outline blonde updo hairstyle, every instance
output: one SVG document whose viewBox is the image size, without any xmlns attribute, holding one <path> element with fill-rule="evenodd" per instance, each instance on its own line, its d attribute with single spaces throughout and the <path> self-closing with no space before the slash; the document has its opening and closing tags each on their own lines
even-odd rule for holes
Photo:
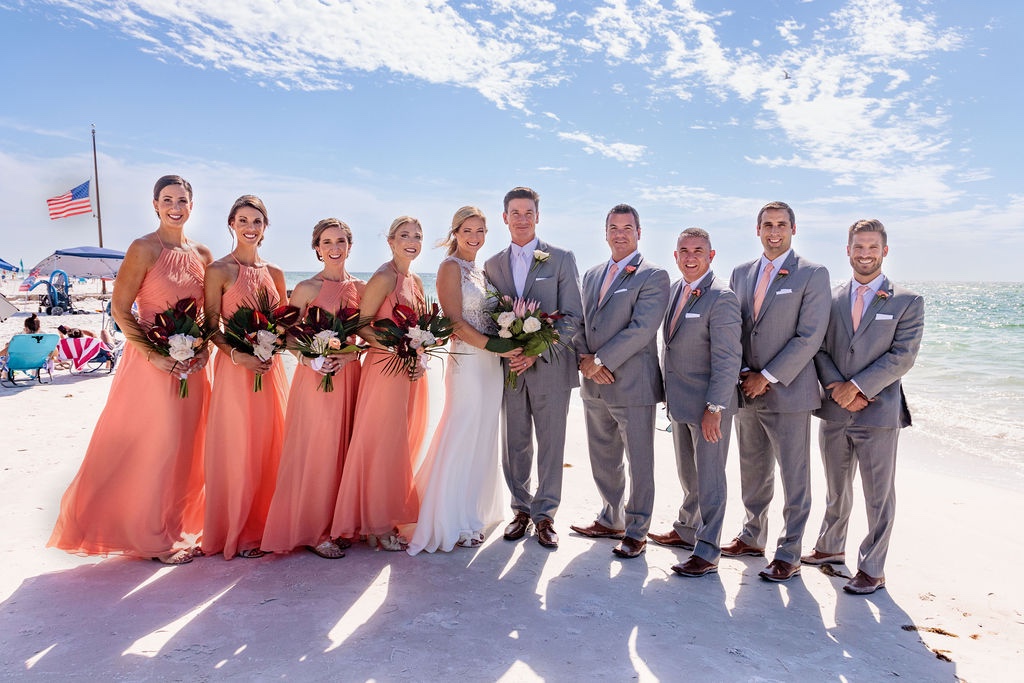
<svg viewBox="0 0 1024 683">
<path fill-rule="evenodd" d="M 486 233 L 486 217 L 482 210 L 474 206 L 463 206 L 455 212 L 449 232 L 445 238 L 436 245 L 447 248 L 447 255 L 451 255 L 455 253 L 457 249 L 457 241 L 455 236 L 465 221 L 473 217 L 479 217 L 484 223 Z"/>
<path fill-rule="evenodd" d="M 344 222 L 336 218 L 326 218 L 321 220 L 314 226 L 312 236 L 312 246 L 319 262 L 324 260 L 320 254 L 316 251 L 323 233 L 328 229 L 333 227 L 340 228 L 346 236 L 350 249 L 353 243 L 353 238 L 351 228 Z"/>
</svg>

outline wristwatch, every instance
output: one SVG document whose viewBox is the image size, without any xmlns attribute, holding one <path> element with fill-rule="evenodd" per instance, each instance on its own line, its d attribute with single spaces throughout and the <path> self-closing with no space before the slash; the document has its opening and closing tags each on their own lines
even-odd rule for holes
<svg viewBox="0 0 1024 683">
<path fill-rule="evenodd" d="M 603 363 L 597 355 L 593 355 L 593 361 L 596 366 L 603 367 L 604 365 Z"/>
<path fill-rule="evenodd" d="M 717 414 L 724 410 L 725 407 L 720 405 L 714 404 L 710 402 L 706 404 L 706 411 L 712 414 Z"/>
</svg>

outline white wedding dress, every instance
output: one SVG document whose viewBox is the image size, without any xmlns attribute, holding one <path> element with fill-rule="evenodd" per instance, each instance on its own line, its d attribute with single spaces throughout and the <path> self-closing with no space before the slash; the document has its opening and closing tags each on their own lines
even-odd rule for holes
<svg viewBox="0 0 1024 683">
<path fill-rule="evenodd" d="M 416 528 L 408 547 L 410 556 L 419 552 L 450 551 L 461 541 L 463 545 L 476 546 L 482 541 L 484 528 L 502 519 L 505 507 L 506 488 L 501 473 L 498 441 L 499 419 L 503 390 L 503 372 L 499 356 L 456 340 L 452 344 L 453 356 L 447 359 L 445 377 L 445 405 L 423 465 L 416 475 L 416 483 L 421 496 L 421 506 Z M 473 263 L 450 256 L 444 260 L 455 262 L 461 270 L 463 319 L 480 332 L 493 334 L 496 329 L 489 315 L 488 287 L 482 270 Z"/>
</svg>

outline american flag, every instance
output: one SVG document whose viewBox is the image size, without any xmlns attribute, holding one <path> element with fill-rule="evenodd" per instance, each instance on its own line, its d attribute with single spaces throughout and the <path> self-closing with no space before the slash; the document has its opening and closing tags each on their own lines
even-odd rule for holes
<svg viewBox="0 0 1024 683">
<path fill-rule="evenodd" d="M 90 180 L 59 196 L 47 199 L 50 220 L 92 212 L 89 192 Z"/>
</svg>

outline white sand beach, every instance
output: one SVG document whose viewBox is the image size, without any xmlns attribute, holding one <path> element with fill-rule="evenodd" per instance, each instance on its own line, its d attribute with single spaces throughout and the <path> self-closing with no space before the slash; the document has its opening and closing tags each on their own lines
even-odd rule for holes
<svg viewBox="0 0 1024 683">
<path fill-rule="evenodd" d="M 76 471 L 113 377 L 104 373 L 75 377 L 61 370 L 52 384 L 0 389 L 0 409 L 6 446 L 0 450 L 0 515 L 5 533 L 0 549 L 0 676 L 5 678 L 155 680 L 405 680 L 526 681 L 551 680 L 876 681 L 1011 681 L 1024 651 L 1024 589 L 1013 573 L 1024 554 L 1012 548 L 1024 497 L 1015 480 L 976 476 L 969 461 L 961 463 L 912 427 L 902 434 L 898 481 L 898 515 L 888 560 L 886 589 L 862 598 L 843 593 L 843 579 L 809 567 L 788 584 L 770 584 L 756 577 L 766 562 L 760 558 L 722 559 L 719 572 L 699 579 L 683 579 L 669 570 L 687 554 L 652 545 L 634 561 L 614 558 L 611 541 L 591 540 L 570 533 L 569 524 L 591 522 L 599 506 L 587 456 L 582 407 L 575 399 L 570 413 L 563 503 L 555 521 L 562 545 L 552 553 L 531 539 L 510 544 L 494 529 L 481 549 L 412 557 L 355 546 L 344 559 L 329 562 L 306 552 L 251 560 L 208 557 L 178 568 L 127 558 L 80 558 L 45 547 L 62 493 Z M 670 435 L 657 432 L 657 490 L 654 531 L 668 529 L 680 501 Z M 730 496 L 724 542 L 739 530 L 743 515 L 734 440 L 729 466 Z M 803 548 L 810 550 L 822 516 L 825 484 L 814 449 L 814 505 Z M 41 318 L 44 330 L 64 324 L 99 329 L 99 313 Z M 859 490 L 846 555 L 853 560 L 865 526 Z M 25 314 L 15 314 L 0 326 L 0 343 L 21 330 Z M 439 366 L 429 376 L 435 409 L 443 399 Z M 770 519 L 772 535 L 779 530 L 781 514 L 777 505 Z M 97 300 L 86 300 L 80 307 L 98 311 Z"/>
</svg>

